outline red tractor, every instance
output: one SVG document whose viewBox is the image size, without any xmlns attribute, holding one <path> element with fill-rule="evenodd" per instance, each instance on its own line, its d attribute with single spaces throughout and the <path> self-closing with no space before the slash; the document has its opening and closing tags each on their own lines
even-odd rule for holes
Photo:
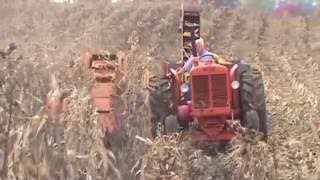
<svg viewBox="0 0 320 180">
<path fill-rule="evenodd" d="M 297 5 L 298 4 L 296 4 L 291 1 L 277 1 L 277 6 L 274 11 L 274 14 L 277 16 L 281 17 L 287 15 L 285 14 L 292 15 L 297 15 L 302 14 L 299 11 L 299 9 Z"/>
<path fill-rule="evenodd" d="M 193 7 L 185 0 L 182 9 L 182 41 L 182 62 L 185 62 L 188 57 L 193 54 L 193 68 L 189 74 L 182 75 L 178 75 L 177 70 L 173 68 L 167 63 L 163 67 L 164 71 L 164 75 L 159 81 L 157 88 L 152 94 L 152 97 L 150 102 L 153 115 L 152 121 L 153 123 L 152 134 L 156 136 L 167 133 L 174 128 L 174 130 L 191 132 L 192 138 L 197 141 L 229 140 L 236 134 L 229 126 L 229 121 L 234 121 L 239 120 L 242 126 L 262 132 L 264 139 L 267 139 L 267 118 L 264 86 L 261 73 L 249 65 L 242 62 L 232 62 L 226 61 L 215 54 L 211 61 L 201 63 L 195 53 L 195 39 L 200 38 L 200 18 L 199 7 Z M 191 100 L 186 99 L 185 95 L 190 89 L 191 87 Z M 175 114 L 176 118 L 168 118 L 170 114 Z"/>
</svg>

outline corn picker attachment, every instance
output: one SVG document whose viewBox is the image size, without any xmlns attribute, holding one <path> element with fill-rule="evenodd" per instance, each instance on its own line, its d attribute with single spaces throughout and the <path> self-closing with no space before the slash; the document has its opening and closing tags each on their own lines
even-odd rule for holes
<svg viewBox="0 0 320 180">
<path fill-rule="evenodd" d="M 93 104 L 96 108 L 99 114 L 99 118 L 105 128 L 107 134 L 113 134 L 119 126 L 119 122 L 116 121 L 113 107 L 115 99 L 114 97 L 115 91 L 115 85 L 116 73 L 119 72 L 119 65 L 121 65 L 123 60 L 123 56 L 118 56 L 114 54 L 107 53 L 99 54 L 94 54 L 87 52 L 82 56 L 81 61 L 83 65 L 87 68 L 92 70 L 95 81 L 91 89 L 90 96 L 91 94 Z"/>
<path fill-rule="evenodd" d="M 195 141 L 229 141 L 235 134 L 235 129 L 230 124 L 237 121 L 243 126 L 249 129 L 254 129 L 262 134 L 265 140 L 267 137 L 267 119 L 264 86 L 261 73 L 247 64 L 240 61 L 234 62 L 228 60 L 214 53 L 211 60 L 205 62 L 201 62 L 196 50 L 195 40 L 200 38 L 200 4 L 193 0 L 182 0 L 181 24 L 179 28 L 181 33 L 181 68 L 188 58 L 193 56 L 193 67 L 190 72 L 183 75 L 178 75 L 178 69 L 171 68 L 169 63 L 163 64 L 163 76 L 152 83 L 156 85 L 155 90 L 151 92 L 150 102 L 152 114 L 151 122 L 152 126 L 152 135 L 157 136 L 168 133 L 168 129 L 172 129 L 177 126 L 176 131 L 188 132 Z M 169 115 L 175 115 L 176 118 L 168 118 Z M 191 93 L 191 99 L 186 95 Z"/>
</svg>

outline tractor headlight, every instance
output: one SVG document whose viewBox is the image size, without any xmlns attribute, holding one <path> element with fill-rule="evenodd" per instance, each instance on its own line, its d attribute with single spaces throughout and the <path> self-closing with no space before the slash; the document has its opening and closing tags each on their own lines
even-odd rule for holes
<svg viewBox="0 0 320 180">
<path fill-rule="evenodd" d="M 240 85 L 239 81 L 233 81 L 231 84 L 232 89 L 236 90 L 237 89 L 241 86 Z"/>
<path fill-rule="evenodd" d="M 187 93 L 189 90 L 189 85 L 186 83 L 185 83 L 181 85 L 181 92 L 183 93 Z"/>
</svg>

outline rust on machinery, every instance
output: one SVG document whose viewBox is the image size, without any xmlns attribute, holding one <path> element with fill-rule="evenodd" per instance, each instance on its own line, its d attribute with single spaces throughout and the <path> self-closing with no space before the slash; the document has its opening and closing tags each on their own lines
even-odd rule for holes
<svg viewBox="0 0 320 180">
<path fill-rule="evenodd" d="M 113 54 L 108 53 L 98 54 L 94 54 L 87 52 L 82 56 L 81 61 L 83 65 L 87 68 L 92 70 L 95 80 L 95 81 L 91 88 L 90 95 L 91 95 L 93 104 L 96 108 L 99 115 L 99 119 L 104 126 L 107 132 L 111 134 L 119 127 L 119 123 L 118 123 L 115 118 L 113 109 L 114 101 L 116 72 L 122 69 L 117 67 L 121 66 L 124 62 L 123 61 L 124 54 L 122 52 L 120 58 Z"/>
</svg>

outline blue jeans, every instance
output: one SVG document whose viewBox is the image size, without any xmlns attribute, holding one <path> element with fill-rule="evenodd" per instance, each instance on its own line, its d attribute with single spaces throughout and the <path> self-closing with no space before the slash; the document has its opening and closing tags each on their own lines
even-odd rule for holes
<svg viewBox="0 0 320 180">
<path fill-rule="evenodd" d="M 191 86 L 189 82 L 188 84 L 189 88 L 188 92 L 184 94 L 184 99 L 188 101 L 190 101 L 192 99 L 192 95 Z"/>
</svg>

